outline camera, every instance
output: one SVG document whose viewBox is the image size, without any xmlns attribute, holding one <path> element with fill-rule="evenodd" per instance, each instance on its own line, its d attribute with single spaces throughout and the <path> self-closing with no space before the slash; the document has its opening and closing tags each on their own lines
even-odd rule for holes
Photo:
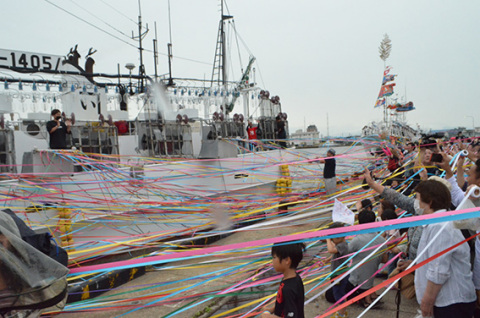
<svg viewBox="0 0 480 318">
<path fill-rule="evenodd" d="M 439 163 L 443 161 L 443 156 L 441 154 L 437 153 L 433 153 L 431 157 L 431 162 L 435 162 Z"/>
</svg>

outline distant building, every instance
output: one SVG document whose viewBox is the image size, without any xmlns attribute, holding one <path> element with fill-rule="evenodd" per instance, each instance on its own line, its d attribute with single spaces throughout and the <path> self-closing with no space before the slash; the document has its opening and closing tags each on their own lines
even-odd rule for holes
<svg viewBox="0 0 480 318">
<path fill-rule="evenodd" d="M 291 140 L 295 145 L 298 148 L 316 148 L 320 146 L 320 142 L 318 128 L 314 125 L 309 125 L 306 131 L 304 132 L 300 129 L 298 130 L 294 133 L 290 135 Z"/>
<path fill-rule="evenodd" d="M 470 137 L 479 136 L 480 134 L 480 127 L 475 127 L 475 130 L 460 126 L 455 128 L 449 129 L 444 129 L 430 130 L 429 135 L 435 135 L 444 134 L 444 138 L 456 137 L 460 135 L 466 137 Z"/>
</svg>

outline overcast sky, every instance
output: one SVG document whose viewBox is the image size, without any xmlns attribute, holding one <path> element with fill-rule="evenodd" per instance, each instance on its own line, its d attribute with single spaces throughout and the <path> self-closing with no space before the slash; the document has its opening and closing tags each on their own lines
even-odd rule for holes
<svg viewBox="0 0 480 318">
<path fill-rule="evenodd" d="M 417 109 L 406 116 L 412 127 L 418 123 L 423 129 L 463 126 L 480 126 L 479 104 L 480 100 L 479 76 L 480 70 L 480 0 L 441 1 L 409 0 L 396 1 L 380 0 L 228 0 L 227 5 L 235 20 L 237 31 L 257 60 L 256 79 L 259 84 L 281 98 L 283 111 L 289 115 L 290 132 L 310 124 L 316 124 L 322 134 L 326 135 L 326 117 L 328 112 L 331 135 L 358 133 L 369 121 L 382 119 L 382 111 L 372 108 L 380 89 L 384 65 L 379 57 L 378 48 L 385 32 L 390 36 L 393 47 L 387 63 L 393 67 L 392 74 L 398 74 L 396 90 L 399 100 L 412 101 Z M 77 43 L 83 57 L 91 46 L 99 51 L 94 55 L 96 71 L 115 73 L 119 62 L 122 67 L 129 62 L 138 64 L 138 54 L 134 42 L 120 32 L 130 35 L 133 29 L 137 33 L 138 0 L 48 0 L 133 45 L 126 44 L 75 18 L 44 0 L 3 1 L 1 22 L 1 48 L 15 50 L 64 55 Z M 219 0 L 171 0 L 172 37 L 174 56 L 200 61 L 195 63 L 175 57 L 173 66 L 174 77 L 210 78 L 214 56 L 219 16 Z M 156 21 L 160 51 L 165 54 L 169 36 L 167 0 L 141 0 L 143 20 L 151 29 L 144 41 L 146 49 L 152 49 L 153 29 Z M 144 57 L 148 75 L 153 73 L 153 56 L 147 51 Z M 161 54 L 158 73 L 167 73 L 167 58 Z M 232 75 L 241 76 L 239 70 Z"/>
</svg>

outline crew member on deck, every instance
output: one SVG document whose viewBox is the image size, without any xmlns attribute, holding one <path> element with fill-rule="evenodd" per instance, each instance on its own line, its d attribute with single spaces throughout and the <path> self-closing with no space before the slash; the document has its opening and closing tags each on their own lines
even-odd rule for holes
<svg viewBox="0 0 480 318">
<path fill-rule="evenodd" d="M 255 148 L 255 141 L 258 139 L 257 134 L 257 130 L 258 128 L 254 126 L 253 125 L 251 121 L 248 121 L 247 130 L 249 142 L 249 150 L 253 151 Z"/>
<path fill-rule="evenodd" d="M 278 143 L 281 148 L 287 148 L 287 145 L 285 141 L 282 140 L 285 140 L 287 137 L 285 127 L 285 123 L 282 118 L 278 115 L 276 117 L 276 138 L 279 140 Z"/>
<path fill-rule="evenodd" d="M 65 122 L 61 121 L 61 110 L 55 109 L 50 113 L 54 120 L 48 121 L 46 127 L 50 137 L 49 146 L 50 144 L 50 149 L 67 149 L 66 136 L 67 134 L 71 134 L 71 123 L 69 119 Z"/>
</svg>

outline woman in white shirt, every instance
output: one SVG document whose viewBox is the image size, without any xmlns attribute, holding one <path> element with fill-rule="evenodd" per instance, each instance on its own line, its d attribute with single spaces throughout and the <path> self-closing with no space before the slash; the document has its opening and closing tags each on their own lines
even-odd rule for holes
<svg viewBox="0 0 480 318">
<path fill-rule="evenodd" d="M 466 242 L 456 248 L 440 256 L 416 270 L 415 279 L 415 287 L 417 299 L 424 317 L 440 317 L 471 318 L 474 312 L 476 296 L 472 278 L 469 247 Z M 444 223 L 431 224 L 424 227 L 418 247 L 417 255 L 421 255 L 416 263 L 421 262 L 464 240 L 461 230 L 455 229 L 452 222 L 448 222 L 442 233 L 433 239 L 441 229 Z M 416 200 L 414 204 L 416 214 L 429 214 L 443 212 L 450 209 L 451 199 L 450 191 L 443 183 L 433 180 L 428 180 L 420 182 L 415 189 L 416 193 Z"/>
</svg>

